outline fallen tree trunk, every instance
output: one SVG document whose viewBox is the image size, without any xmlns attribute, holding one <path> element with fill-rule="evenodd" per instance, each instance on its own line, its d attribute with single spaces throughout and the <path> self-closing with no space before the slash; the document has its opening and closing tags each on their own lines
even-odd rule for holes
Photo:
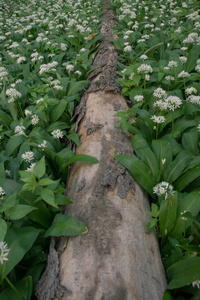
<svg viewBox="0 0 200 300">
<path fill-rule="evenodd" d="M 155 232 L 146 233 L 146 225 L 150 218 L 146 212 L 150 210 L 147 195 L 139 186 L 125 169 L 113 158 L 112 154 L 121 154 L 132 155 L 132 149 L 130 141 L 116 126 L 119 120 L 113 115 L 120 109 L 128 109 L 126 102 L 119 92 L 118 86 L 115 80 L 116 74 L 116 65 L 117 53 L 109 39 L 114 37 L 111 29 L 115 22 L 112 9 L 108 9 L 104 14 L 104 19 L 102 28 L 103 40 L 103 47 L 99 52 L 94 62 L 94 66 L 102 66 L 90 75 L 91 85 L 88 91 L 84 95 L 77 111 L 81 120 L 79 128 L 80 142 L 77 153 L 91 155 L 99 159 L 99 164 L 91 164 L 75 163 L 71 170 L 67 188 L 67 195 L 74 203 L 67 207 L 66 214 L 74 216 L 86 224 L 88 230 L 88 234 L 70 238 L 62 238 L 56 251 L 51 249 L 52 254 L 50 256 L 47 269 L 37 289 L 37 299 L 42 300 L 54 299 L 73 300 L 161 300 L 166 286 L 166 282 Z M 80 113 L 84 113 L 84 118 Z"/>
</svg>

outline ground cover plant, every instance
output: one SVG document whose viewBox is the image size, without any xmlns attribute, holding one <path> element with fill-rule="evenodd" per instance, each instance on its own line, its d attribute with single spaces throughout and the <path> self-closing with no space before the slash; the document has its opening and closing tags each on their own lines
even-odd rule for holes
<svg viewBox="0 0 200 300">
<path fill-rule="evenodd" d="M 119 126 L 124 132 L 128 131 L 132 136 L 133 156 L 115 155 L 116 159 L 126 167 L 140 184 L 149 193 L 151 201 L 151 212 L 152 219 L 148 224 L 149 232 L 155 228 L 160 242 L 160 250 L 168 281 L 168 285 L 163 299 L 200 299 L 200 220 L 199 216 L 200 204 L 200 158 L 199 154 L 200 142 L 200 50 L 200 1 L 174 1 L 170 0 L 150 1 L 122 1 L 114 0 L 110 5 L 116 9 L 118 23 L 115 29 L 116 38 L 113 42 L 121 52 L 119 63 L 119 82 L 122 88 L 122 93 L 131 103 L 129 110 L 116 113 L 121 119 Z"/>
<path fill-rule="evenodd" d="M 100 40 L 99 28 L 101 0 L 97 0 L 92 3 L 83 0 L 75 1 L 54 0 L 44 1 L 12 1 L 1 1 L 0 14 L 0 140 L 0 270 L 0 299 L 31 299 L 33 291 L 45 266 L 48 254 L 48 247 L 51 236 L 76 235 L 87 231 L 86 226 L 75 218 L 62 214 L 63 206 L 72 202 L 64 196 L 67 174 L 67 166 L 76 161 L 96 163 L 97 159 L 84 155 L 75 155 L 67 146 L 71 140 L 79 146 L 79 138 L 75 131 L 71 120 L 75 106 L 79 102 L 81 93 L 88 84 L 87 77 Z"/>
</svg>

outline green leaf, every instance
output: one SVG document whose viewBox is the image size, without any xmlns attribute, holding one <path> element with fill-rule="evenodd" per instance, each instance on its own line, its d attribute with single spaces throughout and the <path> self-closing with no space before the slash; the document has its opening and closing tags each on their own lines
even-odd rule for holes
<svg viewBox="0 0 200 300">
<path fill-rule="evenodd" d="M 154 227 L 155 229 L 155 227 L 157 224 L 157 219 L 153 218 L 150 222 L 148 222 L 147 226 L 148 232 L 151 232 Z"/>
<path fill-rule="evenodd" d="M 177 244 L 176 246 L 181 248 L 182 249 L 183 249 L 191 253 L 196 253 L 200 254 L 200 247 L 195 245 L 179 245 Z"/>
<path fill-rule="evenodd" d="M 58 208 L 58 206 L 55 201 L 55 197 L 53 191 L 50 189 L 46 188 L 42 190 L 41 193 L 41 198 L 47 203 L 56 208 Z"/>
<path fill-rule="evenodd" d="M 4 261 L 3 267 L 1 264 L 0 266 L 3 270 L 4 274 L 6 275 L 20 262 L 23 257 L 29 250 L 32 246 L 38 236 L 38 235 L 40 231 L 37 229 L 33 227 L 15 228 L 11 227 L 8 231 L 6 235 L 5 240 L 6 241 L 8 245 L 8 249 L 10 249 L 8 256 L 7 255 L 8 261 Z"/>
<path fill-rule="evenodd" d="M 19 294 L 17 295 L 15 291 L 11 287 L 7 288 L 1 292 L 0 296 L 0 300 L 6 300 L 10 299 L 15 300 L 22 300 L 22 299 L 26 300 L 30 300 L 31 298 L 33 286 L 32 285 L 32 278 L 33 277 L 29 276 L 15 283 L 14 285 Z"/>
<path fill-rule="evenodd" d="M 18 204 L 13 207 L 11 207 L 5 210 L 5 212 L 4 212 L 7 218 L 11 220 L 17 220 L 22 218 L 27 215 L 32 211 L 37 209 L 38 208 L 27 205 Z"/>
<path fill-rule="evenodd" d="M 190 183 L 197 178 L 200 177 L 200 166 L 198 166 L 194 168 L 189 170 L 189 171 L 185 173 L 180 177 L 178 179 L 175 184 L 175 186 L 174 184 L 176 190 L 181 191 Z"/>
<path fill-rule="evenodd" d="M 185 70 L 188 72 L 190 72 L 195 68 L 197 59 L 198 59 L 200 54 L 200 50 L 199 46 L 193 46 L 193 48 L 191 49 L 187 58 L 188 58 L 187 62 L 185 64 Z"/>
<path fill-rule="evenodd" d="M 175 120 L 181 116 L 184 115 L 184 111 L 181 109 L 177 109 L 174 111 L 170 111 L 165 117 L 166 121 L 165 119 L 165 122 L 160 125 L 160 131 L 162 132 L 165 126 L 170 123 L 173 121 L 171 120 Z"/>
<path fill-rule="evenodd" d="M 169 267 L 167 271 L 167 275 L 169 280 L 169 283 L 167 289 L 176 289 L 187 285 L 197 280 L 199 280 L 200 276 L 200 257 L 190 257 L 177 262 L 170 267 Z"/>
<path fill-rule="evenodd" d="M 67 163 L 63 165 L 63 170 L 69 165 L 75 162 L 79 162 L 92 163 L 98 163 L 98 160 L 95 158 L 91 156 L 82 154 L 74 154 Z"/>
<path fill-rule="evenodd" d="M 182 145 L 184 149 L 189 151 L 193 153 L 194 155 L 198 155 L 199 154 L 198 143 L 198 136 L 197 132 L 193 132 L 189 131 L 191 132 L 183 133 L 182 138 Z"/>
<path fill-rule="evenodd" d="M 55 196 L 56 202 L 58 205 L 63 205 L 70 204 L 73 202 L 69 200 L 65 195 L 61 194 L 56 194 Z"/>
<path fill-rule="evenodd" d="M 166 161 L 163 167 L 163 170 L 170 162 L 171 164 L 172 158 L 172 154 L 171 147 L 169 142 L 165 140 L 153 140 L 152 142 L 152 146 L 155 156 L 156 154 L 157 159 L 160 164 L 160 168 L 162 165 L 162 159 L 166 159 Z"/>
<path fill-rule="evenodd" d="M 163 237 L 167 235 L 171 230 L 173 227 L 174 223 L 176 219 L 177 207 L 177 193 L 173 194 L 174 195 L 169 194 L 167 200 L 164 200 L 161 202 L 159 216 L 159 220 L 160 232 L 162 236 Z"/>
<path fill-rule="evenodd" d="M 163 176 L 165 181 L 172 183 L 183 173 L 183 171 L 189 163 L 193 158 L 193 156 L 190 152 L 183 150 L 185 151 L 181 151 L 176 157 L 167 167 L 165 172 Z"/>
<path fill-rule="evenodd" d="M 55 163 L 60 173 L 62 171 L 63 167 L 63 165 L 67 163 L 74 154 L 73 153 L 69 148 L 64 148 L 64 149 L 57 153 L 54 158 Z"/>
<path fill-rule="evenodd" d="M 46 186 L 50 185 L 55 183 L 55 181 L 54 181 L 49 178 L 44 178 L 39 181 L 39 185 Z"/>
<path fill-rule="evenodd" d="M 137 157 L 141 159 L 150 169 L 156 181 L 159 175 L 159 167 L 157 159 L 152 151 L 149 146 L 145 139 L 144 139 L 142 135 L 135 135 L 132 139 L 131 143 L 132 143 L 133 148 L 135 151 L 137 155 Z"/>
<path fill-rule="evenodd" d="M 151 170 L 139 159 L 133 156 L 121 155 L 114 155 L 115 160 L 116 159 L 129 170 L 132 175 L 137 181 L 152 197 L 153 198 L 155 198 L 155 194 L 153 194 L 153 188 L 156 184 L 156 182 L 152 175 Z"/>
<path fill-rule="evenodd" d="M 74 132 L 75 131 L 70 131 L 70 134 L 67 135 L 67 138 L 73 141 L 73 143 L 74 141 L 76 145 L 79 146 L 80 146 L 79 134 Z"/>
<path fill-rule="evenodd" d="M 196 124 L 195 120 L 186 119 L 188 118 L 186 117 L 182 117 L 182 118 L 177 120 L 174 125 L 174 138 L 178 138 L 181 134 L 183 132 L 187 129 L 191 127 L 195 127 L 196 125 Z"/>
<path fill-rule="evenodd" d="M 80 234 L 87 233 L 87 228 L 82 222 L 71 216 L 66 216 L 62 214 L 56 214 L 56 215 L 51 226 L 46 232 L 44 236 L 46 237 L 51 236 L 75 236 Z"/>
<path fill-rule="evenodd" d="M 53 108 L 50 114 L 50 119 L 52 123 L 54 123 L 58 120 L 65 110 L 67 105 L 67 101 L 65 99 L 61 99 L 59 103 L 53 107 Z"/>
<path fill-rule="evenodd" d="M 18 192 L 21 188 L 22 186 L 23 185 L 18 182 L 14 180 L 5 178 L 0 178 L 0 185 L 3 189 L 5 192 L 7 197 L 8 197 L 16 192 Z"/>
<path fill-rule="evenodd" d="M 182 217 L 185 215 L 181 215 L 185 212 L 190 212 L 193 217 L 196 217 L 200 210 L 200 193 L 198 192 L 192 192 L 188 194 L 180 201 L 180 202 L 177 209 L 177 218 L 174 224 L 174 226 L 171 232 L 170 233 L 171 236 L 178 236 L 182 234 L 188 227 L 192 222 L 189 217 L 186 221 L 182 220 Z"/>
<path fill-rule="evenodd" d="M 7 232 L 7 223 L 2 219 L 0 219 L 0 242 L 4 241 L 5 236 Z"/>
<path fill-rule="evenodd" d="M 11 137 L 6 145 L 6 152 L 9 157 L 22 143 L 26 140 L 26 137 L 23 135 L 19 135 Z"/>
<path fill-rule="evenodd" d="M 67 91 L 67 96 L 70 96 L 76 94 L 84 89 L 84 88 L 88 83 L 88 81 L 86 80 L 82 81 L 76 81 L 78 82 L 71 81 L 69 84 Z"/>
<path fill-rule="evenodd" d="M 43 201 L 35 202 L 36 198 L 37 200 L 37 195 L 35 195 L 31 192 L 23 191 L 25 192 L 20 192 L 20 202 L 23 204 L 28 204 L 37 208 L 39 208 L 35 211 L 30 212 L 28 216 L 29 218 L 30 219 L 36 222 L 46 228 L 48 228 L 50 225 L 52 221 L 52 217 L 51 214 Z"/>
<path fill-rule="evenodd" d="M 43 156 L 36 164 L 33 169 L 33 174 L 39 179 L 44 175 L 46 171 L 45 160 L 45 156 Z"/>
</svg>

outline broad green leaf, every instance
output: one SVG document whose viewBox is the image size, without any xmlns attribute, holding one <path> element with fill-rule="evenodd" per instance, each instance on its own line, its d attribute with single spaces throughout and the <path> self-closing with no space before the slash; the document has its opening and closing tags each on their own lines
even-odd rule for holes
<svg viewBox="0 0 200 300">
<path fill-rule="evenodd" d="M 43 156 L 36 164 L 33 169 L 33 174 L 39 179 L 44 175 L 46 171 L 45 160 L 45 156 Z"/>
<path fill-rule="evenodd" d="M 150 169 L 156 181 L 159 175 L 159 167 L 157 159 L 152 151 L 149 146 L 145 139 L 140 135 L 135 135 L 132 139 L 131 144 L 132 142 L 132 146 L 136 153 L 138 158 L 140 158 Z"/>
<path fill-rule="evenodd" d="M 23 185 L 18 182 L 14 180 L 6 178 L 0 178 L 0 185 L 3 189 L 5 192 L 7 197 L 8 197 L 16 192 L 18 192 L 21 188 L 22 186 Z"/>
<path fill-rule="evenodd" d="M 160 232 L 162 236 L 163 237 L 167 235 L 171 230 L 173 227 L 174 223 L 176 219 L 177 207 L 177 193 L 173 194 L 174 195 L 169 194 L 167 200 L 163 200 L 161 203 L 159 215 L 159 222 Z"/>
<path fill-rule="evenodd" d="M 35 201 L 37 198 L 38 197 L 31 192 L 27 192 L 23 191 L 25 192 L 20 192 L 20 202 L 23 204 L 28 204 L 37 208 L 38 208 L 37 210 L 30 212 L 28 216 L 29 218 L 30 219 L 36 222 L 46 228 L 48 228 L 50 225 L 52 221 L 52 217 L 51 214 L 43 201 L 35 202 Z"/>
<path fill-rule="evenodd" d="M 198 166 L 194 168 L 189 170 L 189 171 L 185 173 L 180 177 L 178 179 L 175 184 L 175 189 L 179 191 L 181 191 L 190 183 L 197 178 L 200 177 L 200 166 Z"/>
<path fill-rule="evenodd" d="M 177 243 L 177 247 L 181 247 L 180 248 L 192 253 L 196 253 L 200 254 L 200 246 L 192 245 L 178 245 Z"/>
<path fill-rule="evenodd" d="M 182 145 L 184 149 L 189 151 L 193 153 L 194 155 L 198 155 L 199 154 L 198 143 L 198 136 L 197 132 L 190 132 L 192 131 L 184 133 L 183 132 L 182 139 Z"/>
<path fill-rule="evenodd" d="M 84 89 L 84 88 L 88 83 L 88 81 L 86 80 L 82 81 L 71 81 L 68 86 L 67 92 L 67 96 L 70 96 L 76 94 Z"/>
<path fill-rule="evenodd" d="M 162 300 L 173 300 L 173 298 L 169 291 L 166 290 L 164 293 L 163 298 Z"/>
<path fill-rule="evenodd" d="M 167 289 L 176 289 L 187 285 L 197 280 L 199 280 L 200 276 L 200 257 L 190 257 L 188 258 L 187 258 L 177 262 L 170 267 L 169 267 L 167 271 L 167 275 L 169 282 Z"/>
<path fill-rule="evenodd" d="M 60 173 L 62 171 L 64 164 L 66 164 L 74 154 L 73 153 L 69 148 L 64 148 L 64 149 L 57 153 L 54 158 L 55 163 Z"/>
<path fill-rule="evenodd" d="M 174 125 L 174 138 L 178 138 L 181 134 L 183 132 L 187 129 L 191 127 L 195 127 L 196 125 L 196 124 L 195 120 L 191 120 L 186 118 L 187 117 L 182 117 L 182 118 L 177 120 Z"/>
<path fill-rule="evenodd" d="M 71 216 L 66 216 L 62 214 L 56 214 L 56 215 L 51 226 L 46 232 L 44 235 L 45 237 L 52 236 L 75 236 L 80 234 L 87 233 L 87 228 L 82 222 Z"/>
<path fill-rule="evenodd" d="M 47 203 L 56 208 L 58 208 L 58 207 L 55 201 L 55 197 L 53 191 L 51 189 L 47 188 L 46 188 L 42 190 L 41 193 L 41 198 Z"/>
<path fill-rule="evenodd" d="M 151 232 L 152 229 L 155 228 L 156 224 L 157 225 L 158 220 L 154 218 L 149 222 L 148 221 L 147 225 L 148 232 Z"/>
<path fill-rule="evenodd" d="M 36 210 L 38 209 L 35 207 L 34 207 L 27 205 L 18 204 L 13 207 L 11 207 L 5 210 L 4 212 L 7 218 L 8 219 L 13 220 L 17 220 L 22 218 L 29 214 L 31 211 Z"/>
<path fill-rule="evenodd" d="M 7 223 L 2 219 L 0 219 L 0 242 L 4 241 L 5 236 L 7 232 Z"/>
<path fill-rule="evenodd" d="M 49 178 L 44 178 L 39 181 L 39 185 L 42 185 L 47 186 L 55 183 L 55 181 L 54 181 Z"/>
<path fill-rule="evenodd" d="M 98 160 L 95 158 L 91 156 L 82 154 L 74 154 L 67 163 L 63 165 L 63 170 L 69 165 L 75 162 L 79 162 L 92 163 L 98 163 Z"/>
<path fill-rule="evenodd" d="M 194 217 L 199 214 L 200 208 L 200 193 L 198 192 L 192 192 L 188 194 L 180 201 L 180 202 L 177 209 L 177 218 L 172 229 L 170 233 L 171 236 L 178 236 L 182 234 L 192 222 L 189 217 L 185 222 L 182 218 L 183 217 L 184 217 L 183 213 L 186 212 L 190 212 L 193 217 Z"/>
<path fill-rule="evenodd" d="M 22 279 L 14 284 L 15 287 L 18 292 L 18 296 L 16 293 L 13 289 L 14 288 L 9 287 L 2 291 L 0 295 L 0 300 L 22 300 L 22 299 L 26 300 L 30 300 L 31 298 L 33 286 L 32 285 L 32 277 L 30 276 L 27 277 Z"/>
<path fill-rule="evenodd" d="M 171 120 L 175 120 L 181 116 L 184 115 L 184 111 L 181 109 L 177 109 L 174 111 L 170 111 L 165 117 L 165 122 L 160 125 L 160 131 L 162 132 L 165 126 L 170 123 L 173 121 Z"/>
<path fill-rule="evenodd" d="M 2 124 L 6 124 L 7 128 L 11 123 L 12 121 L 11 117 L 2 110 L 0 110 L 0 123 Z"/>
<path fill-rule="evenodd" d="M 183 171 L 189 163 L 193 158 L 193 155 L 189 152 L 184 150 L 179 153 L 173 161 L 169 164 L 168 165 L 164 174 L 163 175 L 164 180 L 170 183 L 173 183 L 183 172 Z"/>
<path fill-rule="evenodd" d="M 65 110 L 67 105 L 67 101 L 65 99 L 61 99 L 59 103 L 53 107 L 53 108 L 50 114 L 50 119 L 52 123 L 56 122 L 58 120 Z"/>
<path fill-rule="evenodd" d="M 187 61 L 185 64 L 185 70 L 188 72 L 190 72 L 195 68 L 197 60 L 198 59 L 200 54 L 200 50 L 199 46 L 193 46 L 193 47 L 189 53 Z"/>
<path fill-rule="evenodd" d="M 33 227 L 15 228 L 11 227 L 13 228 L 8 229 L 5 239 L 7 243 L 8 247 L 8 249 L 10 249 L 8 256 L 7 255 L 8 261 L 3 262 L 5 263 L 2 265 L 4 266 L 0 265 L 1 270 L 2 268 L 5 275 L 6 275 L 20 262 L 23 257 L 29 250 L 32 246 L 38 236 L 38 235 L 40 231 L 37 229 Z"/>
<path fill-rule="evenodd" d="M 9 140 L 6 146 L 6 152 L 8 156 L 9 154 L 9 156 L 23 143 L 26 139 L 27 138 L 23 135 L 19 135 L 15 136 L 12 136 Z"/>
<path fill-rule="evenodd" d="M 137 181 L 152 197 L 153 198 L 155 198 L 155 194 L 153 194 L 153 188 L 156 184 L 156 182 L 152 175 L 151 170 L 139 159 L 133 156 L 121 155 L 114 155 L 115 160 L 116 159 L 129 170 L 132 175 Z"/>
<path fill-rule="evenodd" d="M 122 132 L 126 132 L 126 131 L 132 134 L 141 134 L 140 130 L 139 130 L 134 126 L 129 123 L 129 117 L 123 117 L 120 121 L 118 125 L 118 127 L 120 127 L 122 131 Z"/>
<path fill-rule="evenodd" d="M 68 135 L 67 134 L 67 138 L 73 141 L 78 146 L 80 146 L 79 134 L 73 131 L 70 131 Z"/>
<path fill-rule="evenodd" d="M 65 195 L 61 194 L 56 194 L 55 196 L 56 202 L 58 205 L 63 205 L 70 204 L 73 202 L 69 200 Z"/>
</svg>

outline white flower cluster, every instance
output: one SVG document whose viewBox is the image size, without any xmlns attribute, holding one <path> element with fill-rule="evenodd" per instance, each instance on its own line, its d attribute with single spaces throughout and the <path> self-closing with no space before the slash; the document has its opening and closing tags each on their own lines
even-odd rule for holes
<svg viewBox="0 0 200 300">
<path fill-rule="evenodd" d="M 58 64 L 58 62 L 54 61 L 53 62 L 46 64 L 42 64 L 40 67 L 39 75 L 40 73 L 40 75 L 44 73 L 53 72 L 51 71 L 56 71 L 56 68 L 55 68 Z"/>
<path fill-rule="evenodd" d="M 194 104 L 200 105 L 200 96 L 195 95 L 191 95 L 187 98 L 187 102 L 188 101 Z"/>
<path fill-rule="evenodd" d="M 153 71 L 153 69 L 150 65 L 146 64 L 141 64 L 137 69 L 138 74 L 142 73 L 146 74 L 154 72 Z"/>
<path fill-rule="evenodd" d="M 37 125 L 39 121 L 39 117 L 35 114 L 31 116 L 31 124 L 33 125 Z"/>
<path fill-rule="evenodd" d="M 25 128 L 25 127 L 21 125 L 22 126 L 18 125 L 16 126 L 15 127 L 15 134 L 21 135 L 25 135 L 25 130 L 24 132 Z"/>
<path fill-rule="evenodd" d="M 166 98 L 159 100 L 155 101 L 153 105 L 154 107 L 158 107 L 161 111 L 166 110 L 168 109 L 173 111 L 177 108 L 179 108 L 182 103 L 182 100 L 177 96 L 173 96 L 171 95 Z"/>
<path fill-rule="evenodd" d="M 144 100 L 144 96 L 142 95 L 136 95 L 135 97 L 134 95 L 134 100 L 138 102 L 140 102 Z"/>
<path fill-rule="evenodd" d="M 59 138 L 57 139 L 62 138 L 63 138 L 64 134 L 60 129 L 58 129 L 54 130 L 51 134 L 52 134 L 54 138 Z"/>
<path fill-rule="evenodd" d="M 37 146 L 42 149 L 43 152 L 44 150 L 47 146 L 47 141 L 45 140 L 44 139 L 42 143 Z"/>
<path fill-rule="evenodd" d="M 7 243 L 5 242 L 0 242 L 0 261 L 2 265 L 4 262 L 5 261 L 9 260 L 8 259 L 7 257 L 9 253 L 10 249 L 7 248 Z"/>
<path fill-rule="evenodd" d="M 26 152 L 21 155 L 22 159 L 26 162 L 31 162 L 34 158 L 34 153 L 32 151 L 28 151 Z"/>
<path fill-rule="evenodd" d="M 178 74 L 178 78 L 186 78 L 190 76 L 191 75 L 187 72 L 183 70 L 183 71 Z"/>
<path fill-rule="evenodd" d="M 154 115 L 150 118 L 154 121 L 153 122 L 160 124 L 158 123 L 164 123 L 166 119 L 165 118 L 164 116 L 159 116 Z"/>
<path fill-rule="evenodd" d="M 74 65 L 70 64 L 69 63 L 66 67 L 66 69 L 69 73 L 70 72 L 74 70 Z"/>
<path fill-rule="evenodd" d="M 10 97 L 10 100 L 9 98 L 8 103 L 11 103 L 15 101 L 15 99 L 21 98 L 22 96 L 23 95 L 14 88 L 11 88 L 6 90 L 6 95 Z"/>
<path fill-rule="evenodd" d="M 5 192 L 1 186 L 0 188 L 0 196 L 4 196 L 5 194 Z"/>
<path fill-rule="evenodd" d="M 32 163 L 26 170 L 26 171 L 33 172 L 34 167 L 36 164 L 37 163 Z"/>
<path fill-rule="evenodd" d="M 191 88 L 187 88 L 185 91 L 186 94 L 189 95 L 194 94 L 192 93 L 197 94 L 197 89 L 193 87 L 189 87 Z"/>
<path fill-rule="evenodd" d="M 165 195 L 165 199 L 166 201 L 169 194 L 173 195 L 175 192 L 173 190 L 173 186 L 171 185 L 167 182 L 164 181 L 156 185 L 153 189 L 153 193 L 157 195 L 158 196 L 159 196 Z"/>
<path fill-rule="evenodd" d="M 153 93 L 153 97 L 154 95 L 155 97 L 160 99 L 161 98 L 166 98 L 167 96 L 167 92 L 163 89 L 159 87 L 160 88 L 155 89 Z"/>
</svg>

